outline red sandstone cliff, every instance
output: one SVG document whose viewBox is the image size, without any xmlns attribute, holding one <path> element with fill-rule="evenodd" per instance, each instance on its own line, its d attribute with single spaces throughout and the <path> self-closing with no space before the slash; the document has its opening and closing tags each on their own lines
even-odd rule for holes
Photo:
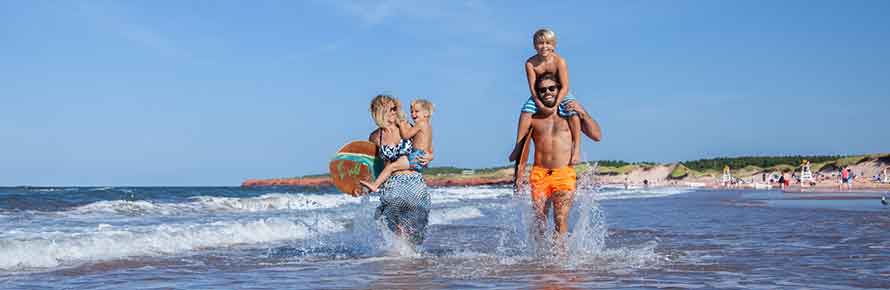
<svg viewBox="0 0 890 290">
<path fill-rule="evenodd" d="M 257 179 L 248 179 L 241 183 L 241 187 L 246 187 L 278 186 L 332 186 L 332 183 L 329 177 L 325 176 L 323 177 L 292 178 Z"/>
<path fill-rule="evenodd" d="M 476 177 L 451 176 L 447 177 L 427 176 L 426 181 L 429 186 L 466 186 L 489 185 L 499 185 L 512 183 L 512 176 L 504 176 L 488 178 Z M 322 177 L 288 178 L 262 179 L 249 179 L 244 181 L 241 185 L 243 187 L 282 186 L 333 186 L 329 177 L 324 176 Z"/>
</svg>

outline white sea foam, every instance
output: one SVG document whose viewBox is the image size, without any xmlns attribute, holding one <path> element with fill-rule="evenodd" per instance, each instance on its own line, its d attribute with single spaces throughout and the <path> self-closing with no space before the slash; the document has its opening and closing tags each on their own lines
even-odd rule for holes
<svg viewBox="0 0 890 290">
<path fill-rule="evenodd" d="M 483 215 L 481 211 L 475 207 L 466 206 L 468 207 L 453 208 L 449 208 L 431 211 L 429 221 L 430 224 L 448 224 L 454 221 L 459 220 L 475 218 L 482 217 Z"/>
<path fill-rule="evenodd" d="M 310 210 L 340 207 L 349 204 L 359 204 L 358 199 L 344 195 L 281 194 L 274 193 L 257 197 L 241 198 L 202 196 L 194 197 L 191 202 L 181 203 L 172 203 L 141 201 L 129 201 L 119 200 L 95 202 L 75 208 L 71 211 L 76 214 L 102 213 L 130 215 L 168 215 L 210 212 L 255 212 L 285 210 Z"/>
<path fill-rule="evenodd" d="M 0 240 L 0 269 L 38 268 L 51 267 L 86 261 L 94 261 L 114 259 L 136 256 L 151 256 L 181 253 L 186 251 L 243 244 L 252 244 L 287 240 L 304 239 L 316 234 L 326 234 L 343 230 L 343 225 L 326 218 L 311 221 L 308 225 L 302 222 L 278 218 L 269 218 L 250 221 L 231 221 L 206 224 L 190 224 L 162 225 L 136 228 L 132 227 L 117 229 L 108 225 L 100 225 L 93 232 L 71 233 L 46 233 L 44 238 Z"/>
<path fill-rule="evenodd" d="M 514 195 L 512 188 L 506 187 L 490 187 L 480 186 L 478 187 L 452 187 L 432 188 L 430 192 L 431 200 L 435 203 L 442 203 L 457 202 L 462 200 L 487 199 Z"/>
<path fill-rule="evenodd" d="M 93 213 L 128 214 L 128 215 L 151 214 L 157 214 L 166 215 L 188 211 L 194 211 L 195 208 L 187 204 L 161 203 L 156 203 L 148 201 L 135 201 L 113 200 L 100 201 L 77 207 L 71 211 L 78 214 Z"/>
<path fill-rule="evenodd" d="M 334 208 L 349 204 L 358 204 L 360 201 L 356 198 L 341 194 L 337 195 L 283 194 L 274 193 L 252 198 L 235 198 L 203 196 L 194 198 L 202 205 L 211 209 L 227 211 L 245 211 L 250 212 L 280 210 L 310 210 L 317 209 Z"/>
<path fill-rule="evenodd" d="M 52 192 L 61 191 L 64 189 L 56 188 L 44 188 L 40 189 L 33 189 L 30 191 L 43 192 Z"/>
<path fill-rule="evenodd" d="M 685 188 L 652 188 L 644 189 L 631 189 L 623 190 L 625 189 L 613 190 L 602 190 L 597 192 L 591 193 L 596 199 L 601 200 L 631 199 L 642 198 L 653 198 L 671 196 L 673 195 L 689 193 L 694 191 L 693 189 Z"/>
<path fill-rule="evenodd" d="M 100 201 L 77 207 L 70 211 L 77 215 L 95 213 L 127 215 L 170 215 L 211 212 L 257 212 L 287 210 L 311 210 L 335 208 L 359 203 L 360 199 L 340 194 L 297 194 L 271 193 L 260 196 L 245 198 L 205 196 L 193 197 L 190 202 L 180 203 L 144 201 L 128 201 L 122 200 Z M 512 188 L 506 187 L 445 187 L 431 189 L 430 193 L 432 201 L 437 204 L 483 199 L 492 199 L 513 196 Z M 661 197 L 691 192 L 690 188 L 654 188 L 652 189 L 607 190 L 591 193 L 599 200 Z"/>
</svg>

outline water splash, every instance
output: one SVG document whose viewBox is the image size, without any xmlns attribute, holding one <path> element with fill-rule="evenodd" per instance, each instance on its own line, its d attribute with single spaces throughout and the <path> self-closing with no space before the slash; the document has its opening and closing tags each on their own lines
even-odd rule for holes
<svg viewBox="0 0 890 290">
<path fill-rule="evenodd" d="M 380 220 L 374 219 L 377 206 L 377 202 L 372 202 L 370 196 L 366 195 L 360 198 L 359 208 L 351 223 L 351 230 L 344 235 L 335 238 L 343 243 L 349 244 L 354 249 L 361 250 L 358 252 L 372 256 L 385 256 L 408 257 L 415 258 L 420 257 L 420 252 L 414 245 L 395 234 L 391 232 L 385 224 Z"/>
<path fill-rule="evenodd" d="M 582 257 L 595 255 L 604 249 L 607 232 L 606 218 L 597 201 L 599 184 L 596 176 L 596 172 L 598 168 L 598 163 L 594 163 L 591 167 L 589 164 L 587 170 L 579 172 L 573 212 L 577 218 L 567 242 L 569 257 Z"/>
<path fill-rule="evenodd" d="M 567 268 L 573 269 L 582 268 L 593 268 L 603 271 L 623 271 L 627 269 L 636 269 L 657 264 L 658 256 L 655 252 L 658 243 L 654 241 L 645 242 L 641 245 L 625 245 L 615 248 L 607 248 L 606 243 L 608 236 L 608 227 L 605 214 L 599 204 L 601 189 L 596 172 L 599 164 L 595 163 L 587 170 L 579 172 L 577 190 L 572 215 L 577 217 L 567 241 L 567 253 L 563 265 Z"/>
<path fill-rule="evenodd" d="M 576 196 L 575 207 L 575 211 L 577 214 L 577 220 L 567 240 L 569 257 L 583 257 L 596 255 L 604 250 L 607 236 L 607 227 L 605 219 L 605 215 L 600 208 L 598 203 L 592 194 L 581 194 Z"/>
</svg>

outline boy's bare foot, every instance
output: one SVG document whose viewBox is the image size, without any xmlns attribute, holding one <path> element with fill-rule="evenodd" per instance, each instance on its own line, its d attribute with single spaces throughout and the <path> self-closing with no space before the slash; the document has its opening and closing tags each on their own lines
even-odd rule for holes
<svg viewBox="0 0 890 290">
<path fill-rule="evenodd" d="M 366 187 L 367 188 L 372 192 L 377 192 L 379 187 L 369 182 L 365 181 L 361 180 L 363 181 L 359 181 L 361 185 Z"/>
</svg>

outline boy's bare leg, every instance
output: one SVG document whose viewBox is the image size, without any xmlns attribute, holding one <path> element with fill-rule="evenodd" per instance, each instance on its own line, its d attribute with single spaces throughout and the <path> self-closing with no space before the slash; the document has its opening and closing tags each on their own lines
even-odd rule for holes
<svg viewBox="0 0 890 290">
<path fill-rule="evenodd" d="M 379 188 L 391 175 L 394 171 L 400 170 L 409 169 L 409 163 L 407 157 L 402 156 L 396 161 L 391 163 L 384 167 L 384 168 L 373 183 L 368 182 L 363 180 L 359 181 L 361 185 L 365 186 L 372 192 L 376 192 Z"/>
<path fill-rule="evenodd" d="M 531 128 L 532 114 L 527 112 L 521 112 L 520 117 L 518 122 L 517 137 L 515 144 L 514 149 L 511 153 L 508 159 L 511 162 L 515 161 L 519 159 L 519 155 L 522 150 L 522 146 L 517 146 L 527 134 Z M 530 142 L 527 139 L 526 142 Z"/>
<path fill-rule="evenodd" d="M 571 131 L 572 137 L 572 154 L 570 160 L 570 165 L 575 165 L 581 162 L 580 151 L 581 141 L 580 137 L 581 133 L 581 123 L 580 116 L 577 114 L 569 117 L 569 126 Z"/>
</svg>

